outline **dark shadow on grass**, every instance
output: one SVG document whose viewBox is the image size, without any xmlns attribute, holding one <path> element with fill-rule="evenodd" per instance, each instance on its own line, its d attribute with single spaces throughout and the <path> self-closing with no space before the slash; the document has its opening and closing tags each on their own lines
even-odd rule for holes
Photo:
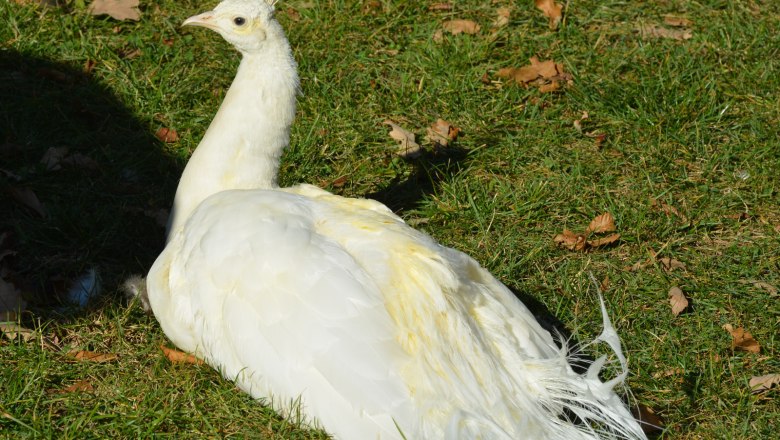
<svg viewBox="0 0 780 440">
<path fill-rule="evenodd" d="M 164 245 L 164 230 L 153 217 L 169 207 L 182 166 L 164 153 L 161 143 L 150 134 L 148 123 L 141 121 L 105 86 L 81 69 L 3 49 L 0 54 L 0 203 L 2 207 L 0 231 L 6 238 L 0 249 L 10 252 L 0 262 L 5 271 L 4 278 L 21 287 L 32 308 L 44 314 L 59 303 L 57 294 L 67 289 L 75 277 L 94 267 L 98 272 L 104 292 L 112 292 L 129 273 L 145 273 Z M 42 210 L 31 209 L 30 193 L 41 201 Z"/>
<path fill-rule="evenodd" d="M 398 214 L 408 210 L 415 209 L 426 194 L 433 192 L 438 183 L 451 177 L 459 172 L 468 155 L 469 151 L 455 144 L 445 147 L 441 147 L 430 150 L 424 150 L 420 157 L 408 160 L 413 168 L 408 178 L 393 180 L 384 188 L 376 192 L 364 195 L 365 197 L 376 200 L 384 204 Z"/>
</svg>

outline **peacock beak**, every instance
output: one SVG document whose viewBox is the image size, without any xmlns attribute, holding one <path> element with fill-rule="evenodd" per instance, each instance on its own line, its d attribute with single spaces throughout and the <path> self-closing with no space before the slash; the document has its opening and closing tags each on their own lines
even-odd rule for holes
<svg viewBox="0 0 780 440">
<path fill-rule="evenodd" d="M 211 29 L 215 29 L 217 24 L 213 22 L 215 16 L 214 11 L 209 11 L 187 18 L 182 24 L 182 26 L 198 26 L 205 27 Z"/>
</svg>

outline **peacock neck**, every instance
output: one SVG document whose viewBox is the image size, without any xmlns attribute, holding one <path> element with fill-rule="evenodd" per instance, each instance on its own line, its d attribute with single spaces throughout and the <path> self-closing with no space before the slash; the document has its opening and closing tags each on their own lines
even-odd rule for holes
<svg viewBox="0 0 780 440">
<path fill-rule="evenodd" d="M 255 53 L 244 54 L 237 73 L 218 111 L 200 143 L 188 162 L 180 180 L 168 224 L 169 237 L 181 227 L 196 207 L 206 198 L 218 192 L 234 189 L 268 189 L 277 187 L 277 177 L 280 157 L 289 143 L 290 128 L 295 112 L 295 102 L 298 86 L 296 66 L 287 43 L 284 39 L 279 45 L 273 45 Z"/>
</svg>

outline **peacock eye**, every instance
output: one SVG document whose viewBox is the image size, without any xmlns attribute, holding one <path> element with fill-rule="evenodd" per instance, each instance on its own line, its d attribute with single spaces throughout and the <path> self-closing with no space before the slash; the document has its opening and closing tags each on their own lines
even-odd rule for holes
<svg viewBox="0 0 780 440">
<path fill-rule="evenodd" d="M 234 18 L 233 21 L 236 24 L 234 25 L 240 26 L 244 25 L 246 21 L 245 18 L 239 16 Z"/>
</svg>

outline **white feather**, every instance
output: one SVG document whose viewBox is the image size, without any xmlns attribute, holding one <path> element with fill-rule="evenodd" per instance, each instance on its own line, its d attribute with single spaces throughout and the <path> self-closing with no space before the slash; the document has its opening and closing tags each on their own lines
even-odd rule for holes
<svg viewBox="0 0 780 440">
<path fill-rule="evenodd" d="M 516 439 L 645 438 L 640 429 L 612 388 L 625 379 L 625 360 L 602 302 L 605 332 L 599 337 L 616 351 L 624 373 L 607 383 L 599 381 L 600 362 L 582 375 L 572 371 L 565 348 L 559 348 L 526 307 L 505 287 L 466 254 L 440 245 L 426 235 L 411 228 L 377 201 L 341 198 L 309 185 L 280 189 L 275 186 L 279 157 L 289 138 L 297 81 L 288 43 L 271 16 L 271 6 L 260 0 L 226 0 L 214 10 L 187 20 L 206 22 L 245 54 L 239 72 L 215 120 L 187 166 L 177 191 L 168 244 L 150 271 L 147 281 L 149 302 L 166 335 L 181 349 L 197 354 L 254 397 L 268 399 L 278 410 L 290 411 L 290 402 L 300 401 L 303 412 L 340 439 Z M 248 18 L 254 31 L 243 34 L 229 23 L 238 15 Z"/>
</svg>

